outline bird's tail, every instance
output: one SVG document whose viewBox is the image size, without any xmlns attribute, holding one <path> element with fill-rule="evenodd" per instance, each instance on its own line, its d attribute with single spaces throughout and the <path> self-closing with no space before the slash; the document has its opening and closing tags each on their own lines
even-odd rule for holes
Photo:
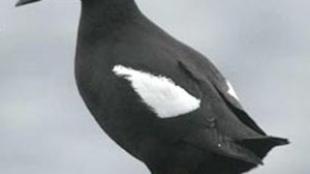
<svg viewBox="0 0 310 174">
<path fill-rule="evenodd" d="M 287 139 L 283 138 L 268 136 L 264 136 L 266 137 L 254 138 L 250 138 L 241 140 L 237 142 L 237 143 L 246 148 L 250 150 L 255 153 L 258 157 L 263 158 L 264 158 L 271 149 L 277 146 L 285 145 L 289 144 L 289 141 Z"/>
</svg>

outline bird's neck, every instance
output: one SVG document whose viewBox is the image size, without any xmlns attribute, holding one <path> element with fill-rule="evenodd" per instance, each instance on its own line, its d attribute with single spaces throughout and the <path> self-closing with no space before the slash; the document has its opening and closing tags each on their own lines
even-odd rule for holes
<svg viewBox="0 0 310 174">
<path fill-rule="evenodd" d="M 115 40 L 120 37 L 122 37 L 121 33 L 129 28 L 128 26 L 134 25 L 143 16 L 142 14 L 133 0 L 82 0 L 82 9 L 79 27 L 77 44 L 76 51 L 76 66 L 79 67 L 87 65 L 91 62 L 97 62 L 98 56 L 93 55 L 105 51 L 106 47 L 105 43 L 113 42 Z"/>
<path fill-rule="evenodd" d="M 135 18 L 140 15 L 140 12 L 134 0 L 82 0 L 82 12 L 81 21 L 83 24 L 93 28 L 100 28 L 100 30 L 112 30 L 121 26 L 127 23 Z"/>
</svg>

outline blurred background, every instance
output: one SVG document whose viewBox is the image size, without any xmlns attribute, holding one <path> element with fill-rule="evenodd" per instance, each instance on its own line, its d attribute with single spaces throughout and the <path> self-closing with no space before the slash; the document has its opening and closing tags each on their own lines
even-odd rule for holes
<svg viewBox="0 0 310 174">
<path fill-rule="evenodd" d="M 0 0 L 0 174 L 7 174 L 149 174 L 145 166 L 126 153 L 107 137 L 95 122 L 87 110 L 78 94 L 74 81 L 73 68 L 75 45 L 80 6 L 79 0 L 48 0 L 20 8 L 14 8 L 15 0 Z M 273 150 L 265 161 L 265 165 L 251 172 L 253 174 L 268 174 L 272 173 L 291 174 L 309 174 L 310 122 L 309 92 L 310 86 L 310 0 L 168 0 L 137 0 L 139 5 L 146 15 L 171 34 L 209 57 L 233 84 L 241 99 L 244 106 L 256 121 L 270 134 L 287 137 L 292 141 L 291 145 Z"/>
</svg>

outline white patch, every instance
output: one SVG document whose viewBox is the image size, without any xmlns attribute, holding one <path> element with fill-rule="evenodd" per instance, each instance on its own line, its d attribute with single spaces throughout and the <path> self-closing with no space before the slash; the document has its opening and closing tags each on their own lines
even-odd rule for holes
<svg viewBox="0 0 310 174">
<path fill-rule="evenodd" d="M 130 81 L 133 88 L 141 98 L 145 104 L 147 104 L 158 116 L 162 118 L 166 118 L 173 117 L 192 112 L 200 107 L 200 100 L 191 95 L 185 90 L 179 86 L 178 86 L 170 79 L 163 76 L 156 76 L 149 73 L 137 70 L 127 67 L 121 65 L 117 65 L 113 67 L 113 71 L 117 76 L 122 77 Z"/>
<path fill-rule="evenodd" d="M 231 83 L 227 80 L 226 83 L 228 87 L 228 91 L 227 92 L 233 97 L 238 100 L 239 100 L 239 98 Z"/>
</svg>

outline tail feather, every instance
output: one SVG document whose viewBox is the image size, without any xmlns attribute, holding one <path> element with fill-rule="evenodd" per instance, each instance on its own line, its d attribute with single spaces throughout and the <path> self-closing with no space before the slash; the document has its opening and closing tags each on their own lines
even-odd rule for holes
<svg viewBox="0 0 310 174">
<path fill-rule="evenodd" d="M 213 130 L 203 130 L 195 132 L 195 134 L 191 134 L 191 135 L 184 138 L 185 142 L 197 148 L 207 152 L 210 151 L 215 154 L 227 157 L 236 159 L 256 165 L 258 165 L 262 164 L 262 159 L 258 156 L 252 150 L 240 145 L 235 142 L 230 138 L 225 136 L 220 133 L 215 129 L 211 129 Z"/>
<path fill-rule="evenodd" d="M 264 158 L 271 149 L 277 146 L 280 146 L 289 144 L 289 142 L 287 139 L 283 138 L 268 136 L 265 137 L 255 138 L 244 139 L 237 142 L 237 143 L 246 148 L 250 150 L 255 153 L 258 157 L 263 158 Z"/>
</svg>

